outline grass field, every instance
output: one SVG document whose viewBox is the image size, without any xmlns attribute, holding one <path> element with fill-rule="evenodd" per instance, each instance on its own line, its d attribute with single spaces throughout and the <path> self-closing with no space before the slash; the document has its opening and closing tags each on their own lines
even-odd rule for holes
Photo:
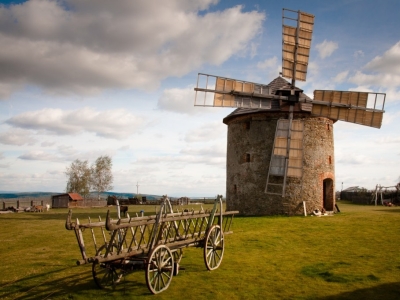
<svg viewBox="0 0 400 300">
<path fill-rule="evenodd" d="M 143 271 L 130 274 L 113 290 L 97 290 L 92 278 L 90 265 L 76 266 L 75 261 L 81 257 L 73 231 L 66 231 L 64 227 L 67 209 L 56 209 L 42 213 L 0 214 L 0 251 L 0 299 L 111 299 L 229 299 L 400 299 L 400 207 L 364 206 L 339 202 L 340 213 L 333 216 L 319 217 L 234 217 L 233 234 L 225 237 L 225 254 L 220 268 L 211 272 L 206 270 L 202 255 L 202 249 L 194 248 L 185 249 L 181 265 L 184 269 L 172 281 L 167 291 L 156 295 L 151 295 L 147 288 Z M 99 215 L 105 216 L 106 208 L 75 209 L 73 216 L 83 220 L 89 214 L 93 219 Z M 130 206 L 129 210 L 145 210 L 150 208 Z"/>
</svg>

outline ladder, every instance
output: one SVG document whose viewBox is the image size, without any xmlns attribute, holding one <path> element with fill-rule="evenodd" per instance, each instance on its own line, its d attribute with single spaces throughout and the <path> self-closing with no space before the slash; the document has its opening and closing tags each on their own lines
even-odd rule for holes
<svg viewBox="0 0 400 300">
<path fill-rule="evenodd" d="M 277 123 L 273 147 L 267 178 L 265 193 L 273 195 L 280 195 L 285 198 L 285 193 L 287 181 L 287 177 L 296 177 L 300 179 L 300 185 L 302 184 L 303 166 L 303 148 L 304 122 L 301 120 L 292 120 L 292 114 L 291 112 L 289 119 L 279 119 Z M 274 180 L 271 180 L 273 175 Z"/>
</svg>

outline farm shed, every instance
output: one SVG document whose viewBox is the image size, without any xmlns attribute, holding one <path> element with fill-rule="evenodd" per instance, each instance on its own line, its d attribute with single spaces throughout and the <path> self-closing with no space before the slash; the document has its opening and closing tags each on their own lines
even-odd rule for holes
<svg viewBox="0 0 400 300">
<path fill-rule="evenodd" d="M 54 195 L 52 197 L 52 208 L 67 208 L 72 206 L 78 206 L 78 201 L 83 201 L 83 199 L 81 195 L 77 193 L 64 193 L 66 194 L 62 194 Z"/>
</svg>

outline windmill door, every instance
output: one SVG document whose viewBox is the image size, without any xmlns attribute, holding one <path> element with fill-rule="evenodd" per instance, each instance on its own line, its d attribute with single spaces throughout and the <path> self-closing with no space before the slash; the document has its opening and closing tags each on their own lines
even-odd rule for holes
<svg viewBox="0 0 400 300">
<path fill-rule="evenodd" d="M 323 180 L 323 208 L 327 211 L 333 211 L 334 203 L 334 197 L 333 184 L 333 180 L 329 178 Z"/>
</svg>

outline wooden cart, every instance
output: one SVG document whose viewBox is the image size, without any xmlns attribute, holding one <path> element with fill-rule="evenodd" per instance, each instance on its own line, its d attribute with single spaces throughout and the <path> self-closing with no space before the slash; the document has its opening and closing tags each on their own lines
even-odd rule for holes
<svg viewBox="0 0 400 300">
<path fill-rule="evenodd" d="M 208 211 L 173 212 L 168 197 L 163 197 L 159 212 L 152 216 L 140 216 L 111 220 L 109 210 L 105 221 L 91 222 L 80 224 L 79 220 L 71 222 L 72 213 L 70 209 L 66 222 L 66 229 L 74 231 L 83 258 L 77 261 L 77 265 L 92 264 L 92 272 L 95 283 L 100 288 L 113 287 L 128 273 L 138 270 L 145 270 L 146 285 L 152 293 L 156 294 L 166 290 L 171 282 L 173 275 L 177 275 L 179 271 L 179 264 L 182 258 L 183 248 L 192 246 L 203 248 L 203 256 L 207 270 L 213 270 L 219 267 L 223 257 L 225 244 L 224 235 L 231 233 L 230 228 L 232 224 L 233 216 L 239 211 L 223 212 L 222 205 L 222 196 L 218 196 L 214 203 L 213 209 Z M 89 253 L 89 247 L 93 252 Z"/>
</svg>

